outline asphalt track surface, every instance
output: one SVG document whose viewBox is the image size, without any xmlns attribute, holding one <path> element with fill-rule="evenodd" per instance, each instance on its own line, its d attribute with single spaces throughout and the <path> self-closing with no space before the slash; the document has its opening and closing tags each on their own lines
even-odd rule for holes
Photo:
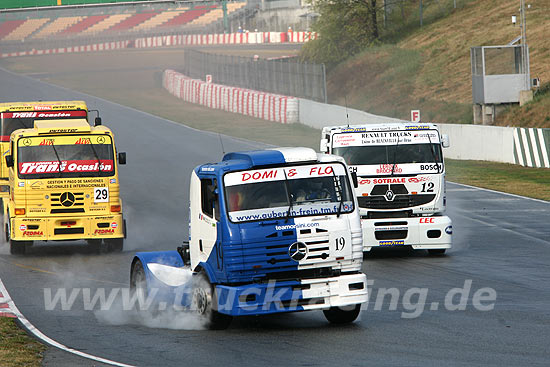
<svg viewBox="0 0 550 367">
<path fill-rule="evenodd" d="M 219 160 L 221 152 L 218 135 L 199 131 L 93 97 L 74 92 L 0 70 L 0 101 L 48 99 L 85 99 L 91 109 L 100 108 L 104 122 L 115 131 L 119 150 L 128 152 L 128 164 L 120 168 L 121 190 L 130 233 L 123 254 L 91 254 L 83 244 L 45 245 L 33 248 L 29 256 L 10 256 L 7 244 L 0 245 L 0 277 L 20 310 L 38 329 L 51 338 L 74 349 L 115 361 L 140 366 L 208 366 L 213 365 L 270 366 L 461 365 L 548 365 L 550 337 L 550 204 L 448 183 L 449 216 L 453 219 L 454 246 L 445 257 L 430 257 L 423 251 L 416 252 L 405 250 L 380 251 L 366 256 L 363 269 L 372 282 L 369 306 L 364 308 L 357 323 L 345 326 L 328 325 L 320 311 L 236 319 L 228 330 L 220 331 L 174 329 L 145 326 L 114 311 L 99 318 L 94 311 L 84 311 L 82 295 L 70 310 L 45 311 L 44 288 L 82 288 L 110 290 L 128 285 L 130 263 L 135 250 L 172 250 L 187 236 L 188 182 L 191 169 L 201 163 Z M 101 365 L 51 348 L 46 354 L 45 366 Z M 464 286 L 470 282 L 471 288 L 465 310 L 450 310 L 443 304 L 450 289 Z M 480 311 L 474 305 L 471 294 L 484 287 L 495 289 L 497 297 L 492 311 Z M 411 314 L 415 299 L 402 303 L 406 290 L 416 287 L 428 289 L 426 301 L 415 308 L 425 310 L 414 318 L 404 318 L 403 314 Z M 225 151 L 256 148 L 262 144 L 223 137 Z M 396 288 L 401 296 L 394 310 L 388 297 L 375 307 L 381 288 Z M 163 325 L 175 327 L 183 323 L 176 317 Z"/>
</svg>

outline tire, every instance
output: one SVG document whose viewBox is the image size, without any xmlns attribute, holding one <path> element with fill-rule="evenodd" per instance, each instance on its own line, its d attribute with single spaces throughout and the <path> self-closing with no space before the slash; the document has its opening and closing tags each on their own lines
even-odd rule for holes
<svg viewBox="0 0 550 367">
<path fill-rule="evenodd" d="M 32 245 L 32 241 L 18 241 L 10 239 L 9 241 L 10 245 L 10 253 L 13 255 L 25 255 L 27 248 L 31 246 Z"/>
<path fill-rule="evenodd" d="M 9 242 L 10 246 L 10 254 L 15 255 L 25 255 L 26 251 L 28 247 L 32 246 L 32 241 L 19 241 L 11 239 L 11 235 L 9 221 L 9 216 L 8 218 L 8 222 L 6 225 L 6 242 Z"/>
<path fill-rule="evenodd" d="M 124 240 L 123 238 L 111 238 L 109 239 L 105 239 L 104 242 L 106 246 L 108 252 L 122 252 L 123 248 Z"/>
<path fill-rule="evenodd" d="M 445 254 L 446 250 L 447 249 L 429 249 L 428 251 L 429 255 L 434 256 L 440 256 Z"/>
<path fill-rule="evenodd" d="M 140 298 L 144 301 L 146 300 L 148 292 L 147 291 L 147 283 L 146 279 L 145 272 L 142 262 L 140 260 L 136 260 L 132 265 L 131 269 L 130 280 L 130 294 L 133 295 L 137 293 L 137 292 L 141 292 L 141 295 L 138 295 L 138 299 Z M 137 305 L 134 303 L 134 309 L 137 309 Z"/>
<path fill-rule="evenodd" d="M 343 309 L 340 307 L 332 307 L 327 310 L 323 310 L 324 315 L 329 322 L 335 324 L 344 324 L 351 323 L 356 320 L 360 313 L 361 304 L 357 304 L 351 309 Z M 351 306 L 347 306 L 346 308 L 351 308 Z"/>
<path fill-rule="evenodd" d="M 102 241 L 101 239 L 91 239 L 86 241 L 89 247 L 93 253 L 99 254 L 101 253 Z"/>
<path fill-rule="evenodd" d="M 195 276 L 196 278 L 193 285 L 192 308 L 206 328 L 213 330 L 222 330 L 227 328 L 230 324 L 232 320 L 232 316 L 220 313 L 214 309 L 216 307 L 217 303 L 216 295 L 213 287 L 210 283 L 203 271 Z"/>
</svg>

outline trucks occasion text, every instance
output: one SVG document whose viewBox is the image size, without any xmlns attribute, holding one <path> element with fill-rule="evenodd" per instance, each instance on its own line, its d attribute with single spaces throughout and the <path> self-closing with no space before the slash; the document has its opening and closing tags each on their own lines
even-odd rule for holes
<svg viewBox="0 0 550 367">
<path fill-rule="evenodd" d="M 174 251 L 137 253 L 131 265 L 131 288 L 142 296 L 153 297 L 159 303 L 192 308 L 209 328 L 222 328 L 227 326 L 233 316 L 266 314 L 284 312 L 322 309 L 330 322 L 341 323 L 354 321 L 359 315 L 361 304 L 367 301 L 366 275 L 361 272 L 362 258 L 362 237 L 356 199 L 353 193 L 351 175 L 341 157 L 318 154 L 308 148 L 281 148 L 269 150 L 232 153 L 226 154 L 221 162 L 197 166 L 191 174 L 190 189 L 189 244 Z"/>
<path fill-rule="evenodd" d="M 358 177 L 358 186 L 357 193 L 363 231 L 363 250 L 368 251 L 377 246 L 410 246 L 414 249 L 427 249 L 431 255 L 443 254 L 451 246 L 452 228 L 451 219 L 444 215 L 446 206 L 445 169 L 441 147 L 449 147 L 448 136 L 441 136 L 436 125 L 420 123 L 391 123 L 383 124 L 323 127 L 320 146 L 321 152 L 343 156 L 349 167 Z"/>
</svg>

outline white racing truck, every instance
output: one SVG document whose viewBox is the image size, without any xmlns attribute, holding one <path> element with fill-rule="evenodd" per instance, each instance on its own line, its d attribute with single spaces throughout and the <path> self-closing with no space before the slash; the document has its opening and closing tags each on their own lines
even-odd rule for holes
<svg viewBox="0 0 550 367">
<path fill-rule="evenodd" d="M 432 124 L 411 122 L 327 127 L 323 128 L 320 146 L 321 152 L 342 156 L 348 164 L 350 170 L 358 176 L 359 185 L 356 191 L 361 218 L 364 251 L 370 251 L 373 247 L 410 246 L 414 249 L 426 249 L 432 255 L 442 255 L 451 246 L 452 224 L 451 219 L 444 215 L 446 207 L 445 172 L 442 149 L 449 146 L 449 138 L 445 135 L 441 136 L 436 125 Z"/>
</svg>

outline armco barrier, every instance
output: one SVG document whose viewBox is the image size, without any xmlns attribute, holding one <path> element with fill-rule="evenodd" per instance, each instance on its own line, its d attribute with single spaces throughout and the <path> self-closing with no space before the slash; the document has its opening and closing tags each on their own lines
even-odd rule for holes
<svg viewBox="0 0 550 367">
<path fill-rule="evenodd" d="M 182 74 L 172 70 L 165 70 L 163 77 L 163 86 L 168 92 L 185 101 L 202 105 L 211 108 L 224 110 L 230 112 L 238 113 L 262 119 L 284 123 L 294 123 L 298 121 L 298 98 L 279 95 L 239 88 L 204 82 L 204 81 L 190 78 Z"/>
<path fill-rule="evenodd" d="M 281 43 L 286 42 L 301 43 L 316 38 L 316 34 L 311 32 L 290 32 L 286 33 L 276 32 L 253 32 L 251 33 L 213 34 L 171 35 L 138 38 L 134 40 L 125 40 L 119 41 L 98 43 L 69 47 L 48 48 L 14 52 L 8 52 L 0 53 L 0 58 L 23 56 L 42 55 L 62 53 L 87 52 L 103 51 L 127 48 L 149 48 L 179 46 L 194 45 L 212 45 L 235 44 Z"/>
<path fill-rule="evenodd" d="M 308 32 L 249 32 L 245 33 L 217 34 L 204 35 L 197 34 L 191 35 L 173 35 L 149 37 L 143 37 L 135 40 L 135 48 L 141 48 L 161 47 L 170 46 L 203 45 L 245 44 L 276 43 L 302 43 L 316 38 L 316 33 Z"/>
</svg>

